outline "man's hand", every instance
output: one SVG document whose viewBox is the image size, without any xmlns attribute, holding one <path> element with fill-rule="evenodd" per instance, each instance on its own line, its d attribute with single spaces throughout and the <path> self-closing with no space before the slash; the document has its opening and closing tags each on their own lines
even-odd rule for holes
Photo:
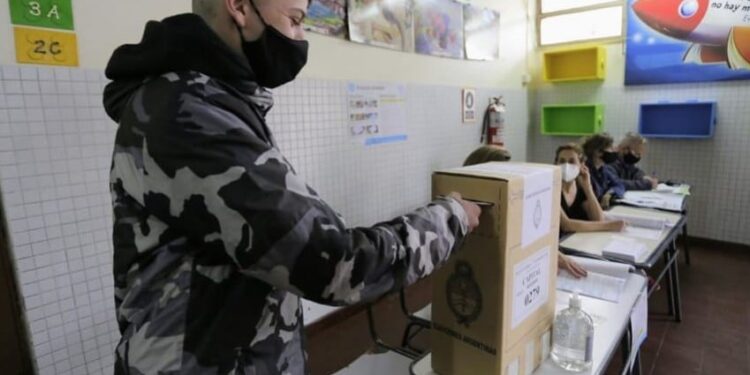
<svg viewBox="0 0 750 375">
<path fill-rule="evenodd" d="M 650 182 L 652 186 L 652 190 L 655 190 L 657 187 L 659 183 L 658 179 L 656 177 L 646 176 L 645 175 L 644 179 Z"/>
<path fill-rule="evenodd" d="M 581 278 L 587 276 L 587 271 L 577 263 L 573 260 L 562 254 L 559 254 L 558 263 L 558 270 L 563 270 L 563 269 L 567 271 L 576 278 Z"/>
<path fill-rule="evenodd" d="M 448 195 L 452 198 L 456 200 L 461 204 L 465 211 L 468 219 L 468 232 L 471 233 L 479 224 L 479 217 L 481 213 L 481 208 L 476 204 L 472 202 L 464 200 L 463 199 L 460 194 L 456 192 L 453 192 Z"/>
</svg>

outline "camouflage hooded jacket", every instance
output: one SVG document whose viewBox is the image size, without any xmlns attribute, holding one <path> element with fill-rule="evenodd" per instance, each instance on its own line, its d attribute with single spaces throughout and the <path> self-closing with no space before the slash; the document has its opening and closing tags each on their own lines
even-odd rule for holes
<svg viewBox="0 0 750 375">
<path fill-rule="evenodd" d="M 111 185 L 114 213 L 114 271 L 117 317 L 122 337 L 116 349 L 115 374 L 306 374 L 300 296 L 325 304 L 352 304 L 379 296 L 425 276 L 445 261 L 466 232 L 466 214 L 455 200 L 442 200 L 409 214 L 369 228 L 348 229 L 341 218 L 297 174 L 277 148 L 263 118 L 271 98 L 253 82 L 253 74 L 244 59 L 231 52 L 196 15 L 181 15 L 148 24 L 141 44 L 121 46 L 113 55 L 106 72 L 113 81 L 105 91 L 105 109 L 119 125 L 112 162 Z"/>
</svg>

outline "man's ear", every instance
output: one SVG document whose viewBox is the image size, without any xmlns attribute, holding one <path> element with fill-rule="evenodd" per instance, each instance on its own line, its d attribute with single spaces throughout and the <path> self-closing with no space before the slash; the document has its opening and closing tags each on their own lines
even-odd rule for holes
<svg viewBox="0 0 750 375">
<path fill-rule="evenodd" d="M 230 17 L 239 27 L 244 29 L 247 25 L 247 15 L 250 10 L 248 2 L 245 0 L 222 0 L 224 5 L 225 6 Z"/>
</svg>

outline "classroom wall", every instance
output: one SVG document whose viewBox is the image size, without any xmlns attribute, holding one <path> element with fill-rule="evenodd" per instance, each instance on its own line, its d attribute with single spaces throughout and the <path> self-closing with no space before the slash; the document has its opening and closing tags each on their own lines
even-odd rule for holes
<svg viewBox="0 0 750 375">
<path fill-rule="evenodd" d="M 102 71 L 113 48 L 120 44 L 139 41 L 144 22 L 188 10 L 189 0 L 81 0 L 73 1 L 82 67 L 73 69 L 15 65 L 8 8 L 0 4 L 0 118 L 0 191 L 4 199 L 12 246 L 36 366 L 40 374 L 111 373 L 113 346 L 119 338 L 115 321 L 111 269 L 111 210 L 107 185 L 112 141 L 116 127 L 105 115 L 101 107 L 101 91 L 106 82 Z M 504 95 L 508 104 L 506 141 L 516 160 L 526 159 L 529 91 L 521 83 L 527 69 L 528 27 L 527 6 L 524 0 L 484 1 L 474 3 L 494 4 L 502 11 L 502 59 L 495 62 L 470 62 L 414 55 L 363 46 L 310 34 L 312 51 L 309 66 L 298 81 L 275 91 L 277 104 L 268 119 L 283 152 L 313 187 L 354 226 L 375 224 L 428 202 L 430 194 L 430 174 L 434 169 L 457 166 L 479 142 L 479 124 L 462 124 L 460 118 L 461 87 L 476 87 L 480 105 L 493 96 Z M 402 82 L 407 84 L 407 142 L 367 148 L 350 139 L 347 123 L 346 80 Z"/>
<path fill-rule="evenodd" d="M 504 95 L 530 95 L 525 83 L 528 73 L 532 68 L 528 53 L 534 48 L 533 19 L 533 1 L 523 0 L 502 1 L 490 0 L 473 0 L 473 5 L 490 7 L 501 12 L 501 58 L 496 61 L 482 62 L 439 58 L 395 51 L 353 43 L 307 32 L 311 47 L 308 64 L 300 76 L 305 78 L 335 80 L 357 80 L 449 85 L 458 87 L 495 88 L 502 89 Z M 113 50 L 121 44 L 136 43 L 140 40 L 145 23 L 149 20 L 158 20 L 171 15 L 187 12 L 191 9 L 191 0 L 131 0 L 127 1 L 105 0 L 73 0 L 76 33 L 78 38 L 80 67 L 87 69 L 104 69 Z M 522 138 L 510 139 L 507 143 L 516 160 L 525 160 L 527 156 L 527 131 L 529 123 L 525 103 L 523 107 L 509 108 L 511 112 L 518 112 L 520 116 L 507 124 L 512 134 L 521 134 Z M 0 4 L 0 42 L 0 60 L 0 64 L 15 64 L 15 54 L 9 8 Z"/>
<path fill-rule="evenodd" d="M 647 173 L 655 173 L 660 178 L 686 182 L 692 185 L 692 195 L 689 201 L 689 235 L 694 236 L 750 245 L 750 231 L 746 230 L 750 218 L 750 196 L 746 187 L 750 181 L 750 169 L 745 164 L 750 158 L 750 128 L 747 123 L 750 116 L 750 92 L 747 81 L 631 86 L 624 86 L 624 49 L 622 43 L 607 44 L 608 62 L 606 81 L 598 83 L 547 84 L 539 81 L 541 53 L 537 52 L 533 64 L 534 78 L 531 103 L 531 128 L 529 160 L 541 162 L 552 162 L 556 146 L 564 143 L 578 141 L 579 138 L 542 136 L 540 130 L 540 107 L 545 104 L 600 103 L 605 105 L 604 129 L 618 140 L 628 131 L 637 131 L 639 103 L 660 101 L 713 100 L 718 101 L 716 136 L 707 140 L 649 140 L 649 151 L 642 165 Z"/>
<path fill-rule="evenodd" d="M 474 62 L 430 57 L 356 44 L 343 40 L 307 33 L 311 44 L 310 60 L 302 75 L 311 78 L 334 79 L 357 79 L 446 84 L 464 86 L 522 88 L 522 76 L 527 67 L 526 52 L 529 46 L 526 36 L 527 20 L 526 0 L 501 1 L 489 0 L 474 0 L 471 4 L 490 7 L 501 11 L 501 59 L 491 62 Z M 170 15 L 191 11 L 190 0 L 130 0 L 126 1 L 104 0 L 73 0 L 76 31 L 80 47 L 80 66 L 84 68 L 104 69 L 112 50 L 120 44 L 137 42 L 141 37 L 144 23 L 148 20 L 161 19 Z M 5 26 L 0 29 L 0 64 L 15 63 L 15 57 L 8 5 L 2 4 L 0 8 L 0 23 Z"/>
</svg>

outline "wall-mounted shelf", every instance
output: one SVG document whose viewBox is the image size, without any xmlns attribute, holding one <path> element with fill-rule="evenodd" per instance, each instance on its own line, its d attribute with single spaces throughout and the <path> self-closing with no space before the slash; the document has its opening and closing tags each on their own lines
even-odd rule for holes
<svg viewBox="0 0 750 375">
<path fill-rule="evenodd" d="M 543 61 L 544 80 L 548 82 L 565 82 L 595 80 L 604 80 L 606 73 L 606 49 L 602 46 L 593 46 L 589 47 L 560 50 L 544 52 Z"/>
<path fill-rule="evenodd" d="M 545 135 L 572 136 L 577 136 L 594 134 L 602 131 L 603 123 L 603 114 L 604 106 L 600 104 L 582 104 L 578 105 L 548 105 L 542 107 L 541 120 L 541 132 Z"/>
<path fill-rule="evenodd" d="M 716 122 L 716 102 L 708 101 L 690 101 L 688 102 L 672 102 L 644 103 L 640 105 L 639 126 L 639 131 L 643 136 L 651 138 L 686 138 L 691 139 L 709 138 L 713 136 Z"/>
</svg>

